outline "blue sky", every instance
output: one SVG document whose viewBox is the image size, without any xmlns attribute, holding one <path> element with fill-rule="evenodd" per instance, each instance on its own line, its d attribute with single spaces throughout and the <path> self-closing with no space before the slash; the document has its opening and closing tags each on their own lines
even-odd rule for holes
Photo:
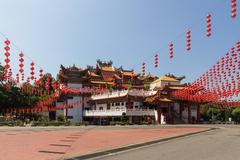
<svg viewBox="0 0 240 160">
<path fill-rule="evenodd" d="M 204 72 L 232 47 L 236 41 L 240 39 L 239 31 L 240 23 L 239 19 L 240 15 L 235 19 L 230 19 L 231 11 L 231 0 L 217 0 L 213 1 L 207 0 L 121 0 L 45 0 L 38 1 L 30 0 L 0 0 L 0 31 L 4 34 L 39 65 L 46 71 L 55 75 L 59 72 L 60 64 L 67 66 L 74 64 L 80 67 L 84 67 L 87 65 L 95 65 L 96 59 L 109 60 L 113 60 L 115 66 L 120 66 L 140 72 L 142 61 L 146 62 L 146 71 L 156 75 L 161 75 L 167 73 L 173 73 L 177 75 L 185 75 L 188 81 L 194 81 L 200 74 Z M 212 13 L 212 38 L 206 38 L 205 17 L 209 12 Z M 189 28 L 192 32 L 192 52 L 186 52 L 185 33 Z M 17 59 L 18 51 L 13 48 L 11 54 L 12 60 L 11 64 L 16 73 Z M 171 61 L 169 58 L 168 44 L 172 41 L 174 44 L 174 57 Z M 153 56 L 157 51 L 159 54 L 159 68 L 153 68 Z M 0 62 L 3 62 L 3 37 L 0 37 Z M 25 69 L 27 73 L 30 70 L 26 67 Z M 29 66 L 29 60 L 25 64 Z"/>
</svg>

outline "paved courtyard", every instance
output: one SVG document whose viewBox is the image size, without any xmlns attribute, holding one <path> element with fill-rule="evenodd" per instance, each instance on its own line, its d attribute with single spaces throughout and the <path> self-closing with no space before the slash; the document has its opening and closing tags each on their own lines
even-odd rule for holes
<svg viewBox="0 0 240 160">
<path fill-rule="evenodd" d="M 96 160 L 239 160 L 240 158 L 239 152 L 240 146 L 240 126 L 226 126 L 216 126 L 220 128 L 218 129 L 207 132 L 202 133 L 181 138 L 174 139 L 149 146 L 144 147 L 136 149 L 130 151 L 126 151 L 118 154 L 114 154 L 111 156 L 107 156 L 100 158 L 96 158 Z"/>
<path fill-rule="evenodd" d="M 181 127 L 159 127 L 149 126 L 151 127 L 143 126 L 121 127 L 96 127 L 91 126 L 87 127 L 63 127 L 29 128 L 0 128 L 0 150 L 1 160 L 38 160 L 61 159 L 67 157 L 77 156 L 116 148 L 133 144 L 136 144 L 154 140 L 159 139 L 187 134 L 190 133 L 202 131 L 208 129 L 207 127 L 203 127 L 199 128 L 189 126 Z"/>
</svg>

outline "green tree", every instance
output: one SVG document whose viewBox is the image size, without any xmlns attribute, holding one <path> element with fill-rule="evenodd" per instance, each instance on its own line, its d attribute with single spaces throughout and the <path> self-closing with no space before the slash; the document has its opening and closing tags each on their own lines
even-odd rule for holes
<svg viewBox="0 0 240 160">
<path fill-rule="evenodd" d="M 29 108 L 33 106 L 40 100 L 46 96 L 47 95 L 40 96 L 36 93 L 27 93 L 25 92 L 23 93 L 14 81 L 3 81 L 3 72 L 4 68 L 0 65 L 0 113 L 5 113 L 7 109 L 15 108 L 16 109 L 23 107 L 29 107 Z M 29 84 L 25 83 L 21 85 L 23 86 L 21 87 L 30 88 L 36 88 L 36 86 Z M 40 85 L 40 89 L 44 90 L 45 88 L 45 83 L 47 75 L 44 75 L 43 79 L 43 83 L 41 87 Z M 50 74 L 47 76 L 50 76 L 50 81 L 54 80 Z M 53 90 L 52 86 L 50 86 L 50 90 L 52 91 Z"/>
<path fill-rule="evenodd" d="M 234 121 L 238 123 L 240 123 L 240 107 L 235 108 L 232 112 L 232 116 Z"/>
<path fill-rule="evenodd" d="M 227 120 L 230 115 L 231 111 L 229 114 L 229 109 L 222 109 L 221 106 L 218 105 L 213 103 L 207 103 L 209 104 L 205 104 L 203 111 L 203 119 L 206 121 L 212 120 L 213 121 L 220 120 L 218 121 L 223 121 Z"/>
</svg>

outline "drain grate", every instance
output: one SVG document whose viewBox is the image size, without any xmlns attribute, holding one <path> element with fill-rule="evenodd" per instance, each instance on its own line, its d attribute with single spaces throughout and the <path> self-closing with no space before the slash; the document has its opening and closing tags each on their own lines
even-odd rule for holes
<svg viewBox="0 0 240 160">
<path fill-rule="evenodd" d="M 43 153 L 56 154 L 65 154 L 65 152 L 52 151 L 48 151 L 40 150 L 39 152 Z"/>
<path fill-rule="evenodd" d="M 71 136 L 78 137 L 83 135 L 77 134 L 71 134 L 73 135 L 69 135 Z"/>
<path fill-rule="evenodd" d="M 75 142 L 75 140 L 61 140 L 59 141 L 66 142 Z"/>
<path fill-rule="evenodd" d="M 71 147 L 71 145 L 58 144 L 50 144 L 50 146 L 56 146 L 67 147 Z"/>
<path fill-rule="evenodd" d="M 78 139 L 80 137 L 67 137 L 65 138 L 72 139 Z"/>
</svg>

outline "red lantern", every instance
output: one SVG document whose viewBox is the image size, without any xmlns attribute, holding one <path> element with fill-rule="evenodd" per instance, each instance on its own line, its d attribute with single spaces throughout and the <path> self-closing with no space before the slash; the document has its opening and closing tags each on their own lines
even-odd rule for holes
<svg viewBox="0 0 240 160">
<path fill-rule="evenodd" d="M 29 84 L 30 82 L 30 78 L 28 76 L 26 83 Z"/>
<path fill-rule="evenodd" d="M 156 53 L 154 57 L 154 67 L 157 68 L 158 66 L 158 54 Z"/>
<path fill-rule="evenodd" d="M 19 83 L 20 82 L 19 78 L 19 74 L 17 72 L 16 77 L 16 82 Z"/>
<path fill-rule="evenodd" d="M 10 80 L 12 76 L 12 70 L 13 69 L 9 68 L 8 76 L 8 80 Z"/>
<path fill-rule="evenodd" d="M 30 64 L 31 68 L 30 66 L 30 75 L 31 73 L 30 79 L 33 80 L 34 80 L 34 71 L 35 67 L 34 69 L 34 63 L 32 61 Z"/>
<path fill-rule="evenodd" d="M 50 78 L 48 74 L 45 82 L 45 88 L 47 91 L 48 92 L 49 92 L 50 86 Z"/>
<path fill-rule="evenodd" d="M 142 66 L 142 74 L 144 77 L 145 73 L 145 63 L 143 61 Z"/>
<path fill-rule="evenodd" d="M 186 36 L 186 50 L 189 51 L 191 50 L 191 31 L 187 31 Z"/>
<path fill-rule="evenodd" d="M 173 49 L 173 43 L 170 43 L 169 48 L 169 52 L 171 60 L 173 57 L 173 52 L 174 54 Z"/>
<path fill-rule="evenodd" d="M 38 85 L 41 86 L 42 84 L 43 70 L 41 68 L 39 71 L 39 76 Z"/>
<path fill-rule="evenodd" d="M 24 81 L 25 77 L 24 73 L 22 73 L 22 81 Z"/>
<path fill-rule="evenodd" d="M 55 80 L 52 80 L 52 86 L 55 91 L 57 88 L 57 84 Z M 113 83 L 115 83 L 114 81 Z"/>
<path fill-rule="evenodd" d="M 240 42 L 239 40 L 236 44 L 236 49 L 239 54 L 240 54 Z"/>
<path fill-rule="evenodd" d="M 231 9 L 232 7 L 231 14 L 232 12 L 231 17 L 234 18 L 235 18 L 237 14 L 237 0 L 231 0 L 232 4 L 231 2 Z"/>
<path fill-rule="evenodd" d="M 24 54 L 21 52 L 19 55 L 19 72 L 22 76 L 22 81 L 24 81 L 24 73 L 23 75 L 24 71 L 24 67 L 23 69 L 24 65 L 24 62 L 23 64 L 24 60 Z"/>
<path fill-rule="evenodd" d="M 10 58 L 9 60 L 10 55 L 10 51 L 9 53 L 10 48 L 9 45 L 10 45 L 10 41 L 8 40 L 6 40 L 5 43 L 6 46 L 4 48 L 5 52 L 4 56 L 5 54 L 5 61 L 4 59 L 5 63 L 4 70 L 3 74 L 4 72 L 3 79 L 6 80 L 8 79 L 8 70 L 10 67 L 10 63 L 9 65 L 10 61 Z"/>
<path fill-rule="evenodd" d="M 206 26 L 207 36 L 210 37 L 211 35 L 211 14 L 208 14 L 206 18 Z"/>
</svg>

